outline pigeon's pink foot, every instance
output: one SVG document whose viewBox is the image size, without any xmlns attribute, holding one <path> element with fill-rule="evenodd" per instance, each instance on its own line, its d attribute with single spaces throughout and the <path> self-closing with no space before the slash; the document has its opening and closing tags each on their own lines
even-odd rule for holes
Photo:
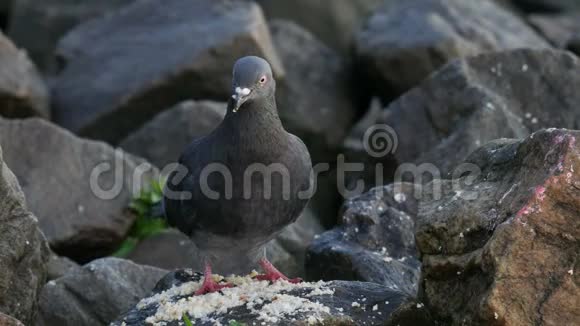
<svg viewBox="0 0 580 326">
<path fill-rule="evenodd" d="M 211 267 L 209 263 L 205 264 L 204 276 L 204 280 L 201 287 L 195 292 L 195 295 L 205 295 L 203 294 L 219 291 L 224 288 L 230 288 L 234 286 L 231 284 L 219 284 L 213 280 Z"/>
<path fill-rule="evenodd" d="M 257 275 L 256 278 L 258 280 L 267 280 L 273 282 L 281 279 L 287 281 L 291 283 L 298 283 L 302 282 L 302 278 L 296 278 L 290 279 L 273 266 L 266 258 L 262 258 L 259 263 L 263 270 L 264 270 L 265 274 Z"/>
</svg>

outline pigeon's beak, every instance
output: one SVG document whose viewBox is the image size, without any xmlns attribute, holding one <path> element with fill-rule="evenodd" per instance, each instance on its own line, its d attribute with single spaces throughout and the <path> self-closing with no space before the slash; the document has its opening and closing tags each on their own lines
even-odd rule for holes
<svg viewBox="0 0 580 326">
<path fill-rule="evenodd" d="M 232 96 L 235 102 L 234 103 L 233 111 L 234 113 L 238 111 L 240 107 L 244 104 L 249 97 L 249 96 L 252 91 L 251 89 L 247 88 L 236 87 Z"/>
</svg>

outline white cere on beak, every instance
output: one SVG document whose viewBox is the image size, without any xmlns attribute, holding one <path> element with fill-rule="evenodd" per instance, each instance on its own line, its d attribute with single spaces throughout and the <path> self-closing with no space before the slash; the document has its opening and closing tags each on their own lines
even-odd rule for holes
<svg viewBox="0 0 580 326">
<path fill-rule="evenodd" d="M 236 95 L 241 96 L 246 96 L 250 94 L 251 93 L 251 89 L 247 88 L 236 87 L 235 91 Z"/>
</svg>

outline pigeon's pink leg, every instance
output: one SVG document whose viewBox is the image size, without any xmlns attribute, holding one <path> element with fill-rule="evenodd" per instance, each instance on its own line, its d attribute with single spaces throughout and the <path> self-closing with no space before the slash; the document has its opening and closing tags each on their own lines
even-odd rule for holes
<svg viewBox="0 0 580 326">
<path fill-rule="evenodd" d="M 202 286 L 195 293 L 195 295 L 201 295 L 218 291 L 224 288 L 229 288 L 234 286 L 231 284 L 219 284 L 214 281 L 212 275 L 212 271 L 210 263 L 206 263 L 204 273 L 204 280 Z"/>
<path fill-rule="evenodd" d="M 302 278 L 296 278 L 290 279 L 279 271 L 278 269 L 273 266 L 271 262 L 269 262 L 266 258 L 262 258 L 259 263 L 263 270 L 264 270 L 265 274 L 257 275 L 255 279 L 262 280 L 266 280 L 274 282 L 280 279 L 285 280 L 291 283 L 298 283 L 302 282 Z"/>
</svg>

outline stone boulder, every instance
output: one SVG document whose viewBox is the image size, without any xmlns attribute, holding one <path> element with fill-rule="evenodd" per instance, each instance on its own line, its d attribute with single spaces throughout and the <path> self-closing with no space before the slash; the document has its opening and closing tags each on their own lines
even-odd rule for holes
<svg viewBox="0 0 580 326">
<path fill-rule="evenodd" d="M 371 88 L 384 99 L 390 100 L 419 84 L 423 79 L 454 58 L 472 56 L 482 53 L 521 48 L 548 48 L 549 44 L 539 36 L 521 19 L 492 1 L 438 0 L 411 0 L 409 1 L 387 2 L 375 12 L 357 36 L 356 45 L 357 64 Z"/>
<path fill-rule="evenodd" d="M 5 326 L 24 326 L 24 324 L 18 320 L 2 313 L 0 311 L 0 325 Z"/>
<path fill-rule="evenodd" d="M 149 120 L 157 113 L 177 103 L 191 98 L 226 100 L 231 94 L 231 72 L 235 60 L 245 55 L 258 55 L 268 59 L 278 77 L 284 75 L 271 43 L 269 32 L 260 7 L 253 2 L 222 0 L 169 0 L 161 2 L 154 0 L 144 0 L 132 3 L 112 14 L 81 25 L 70 32 L 59 42 L 58 53 L 66 65 L 53 84 L 54 118 L 59 124 L 81 135 L 116 143 Z"/>
<path fill-rule="evenodd" d="M 348 53 L 352 44 L 353 34 L 364 21 L 364 20 L 383 0 L 297 0 L 290 2 L 286 0 L 258 0 L 266 15 L 270 19 L 282 19 L 292 21 L 312 32 L 318 38 L 326 44 L 343 53 Z"/>
<path fill-rule="evenodd" d="M 575 54 L 580 55 L 579 48 L 576 46 L 580 29 L 580 12 L 574 12 L 576 13 L 562 14 L 553 14 L 549 15 L 545 14 L 541 15 L 542 14 L 531 15 L 529 18 L 530 23 L 555 46 L 562 49 L 567 49 L 573 51 Z"/>
<path fill-rule="evenodd" d="M 465 162 L 481 167 L 480 173 L 464 176 L 455 180 L 438 180 L 425 186 L 416 223 L 416 242 L 422 258 L 421 292 L 419 298 L 443 325 L 576 325 L 580 319 L 580 286 L 578 270 L 580 266 L 580 168 L 580 132 L 561 129 L 550 129 L 537 132 L 522 140 L 499 140 L 487 144 L 473 153 Z"/>
<path fill-rule="evenodd" d="M 222 121 L 226 111 L 226 103 L 207 101 L 185 101 L 159 114 L 124 140 L 120 142 L 119 146 L 128 152 L 138 155 L 146 159 L 153 164 L 162 169 L 169 164 L 177 161 L 182 152 L 194 139 L 207 135 Z"/>
<path fill-rule="evenodd" d="M 53 253 L 51 253 L 47 266 L 47 280 L 50 281 L 61 277 L 69 273 L 72 273 L 81 268 L 79 264 L 68 258 L 63 256 L 59 256 Z"/>
<path fill-rule="evenodd" d="M 31 324 L 36 311 L 38 297 L 47 275 L 47 262 L 49 255 L 49 250 L 45 239 L 38 227 L 38 219 L 27 210 L 24 195 L 15 176 L 5 163 L 2 152 L 2 148 L 0 147 L 0 267 L 0 311 L 20 320 L 27 325 Z M 18 325 L 11 321 L 0 313 L 0 325 Z"/>
<path fill-rule="evenodd" d="M 278 111 L 286 129 L 302 138 L 312 154 L 314 161 L 320 161 L 330 156 L 335 160 L 334 154 L 340 146 L 357 113 L 350 85 L 350 78 L 347 64 L 336 52 L 320 42 L 307 31 L 292 22 L 279 20 L 269 23 L 273 42 L 284 66 L 286 73 L 285 79 L 279 81 L 277 91 Z"/>
<path fill-rule="evenodd" d="M 127 0 L 74 1 L 68 0 L 9 0 L 13 2 L 8 30 L 8 36 L 25 49 L 40 68 L 53 73 L 58 67 L 54 54 L 56 44 L 61 37 L 72 28 L 77 25 L 116 9 L 127 2 Z"/>
<path fill-rule="evenodd" d="M 427 182 L 433 178 L 446 177 L 462 171 L 456 168 L 471 152 L 489 141 L 500 138 L 520 138 L 528 136 L 531 132 L 544 128 L 557 127 L 574 129 L 580 126 L 580 91 L 580 59 L 567 52 L 552 50 L 537 50 L 524 49 L 483 55 L 454 61 L 435 73 L 418 87 L 410 91 L 388 106 L 375 121 L 376 129 L 368 139 L 382 139 L 397 145 L 386 155 L 375 159 L 374 163 L 382 163 L 386 166 L 398 166 L 397 170 L 385 171 L 385 179 L 404 179 L 413 178 L 415 183 Z M 390 127 L 395 135 L 387 133 L 384 124 Z M 368 145 L 378 151 L 367 139 Z"/>
<path fill-rule="evenodd" d="M 248 276 L 228 278 L 237 286 L 214 293 L 201 296 L 192 296 L 200 284 L 201 274 L 186 270 L 169 273 L 156 287 L 153 295 L 140 301 L 134 308 L 110 325 L 117 326 L 132 326 L 159 323 L 169 326 L 183 325 L 183 315 L 187 314 L 193 325 L 231 325 L 235 323 L 249 325 L 257 324 L 270 325 L 304 325 L 308 324 L 341 325 L 382 325 L 388 320 L 389 316 L 408 301 L 408 297 L 402 293 L 374 283 L 340 281 L 292 284 L 282 281 L 271 284 L 266 281 L 255 281 Z"/>
<path fill-rule="evenodd" d="M 4 150 L 5 159 L 21 182 L 22 188 L 27 197 L 30 210 L 38 216 L 40 226 L 54 251 L 59 254 L 83 261 L 109 253 L 120 243 L 136 218 L 127 208 L 132 197 L 141 189 L 149 185 L 156 172 L 155 168 L 143 161 L 101 142 L 91 141 L 78 138 L 69 132 L 41 119 L 11 120 L 0 120 L 0 144 Z"/>
<path fill-rule="evenodd" d="M 358 280 L 379 283 L 389 288 L 407 293 L 411 296 L 416 295 L 420 266 L 415 248 L 414 231 L 414 221 L 418 204 L 415 198 L 415 186 L 403 183 L 382 187 L 378 187 L 360 196 L 347 200 L 343 206 L 339 226 L 318 236 L 308 249 L 306 260 L 306 270 L 308 279 L 315 280 Z"/>
<path fill-rule="evenodd" d="M 50 281 L 44 286 L 40 298 L 40 309 L 36 324 L 38 326 L 83 326 L 106 325 L 133 306 L 141 299 L 148 295 L 155 285 L 168 272 L 157 268 L 137 265 L 131 262 L 116 258 L 104 258 L 92 262 L 58 279 Z"/>
<path fill-rule="evenodd" d="M 47 88 L 33 63 L 29 59 L 25 51 L 18 49 L 0 30 L 0 67 L 3 67 L 0 71 L 0 116 L 12 118 L 19 118 L 33 116 L 38 116 L 46 118 L 50 117 L 49 98 Z"/>
</svg>

